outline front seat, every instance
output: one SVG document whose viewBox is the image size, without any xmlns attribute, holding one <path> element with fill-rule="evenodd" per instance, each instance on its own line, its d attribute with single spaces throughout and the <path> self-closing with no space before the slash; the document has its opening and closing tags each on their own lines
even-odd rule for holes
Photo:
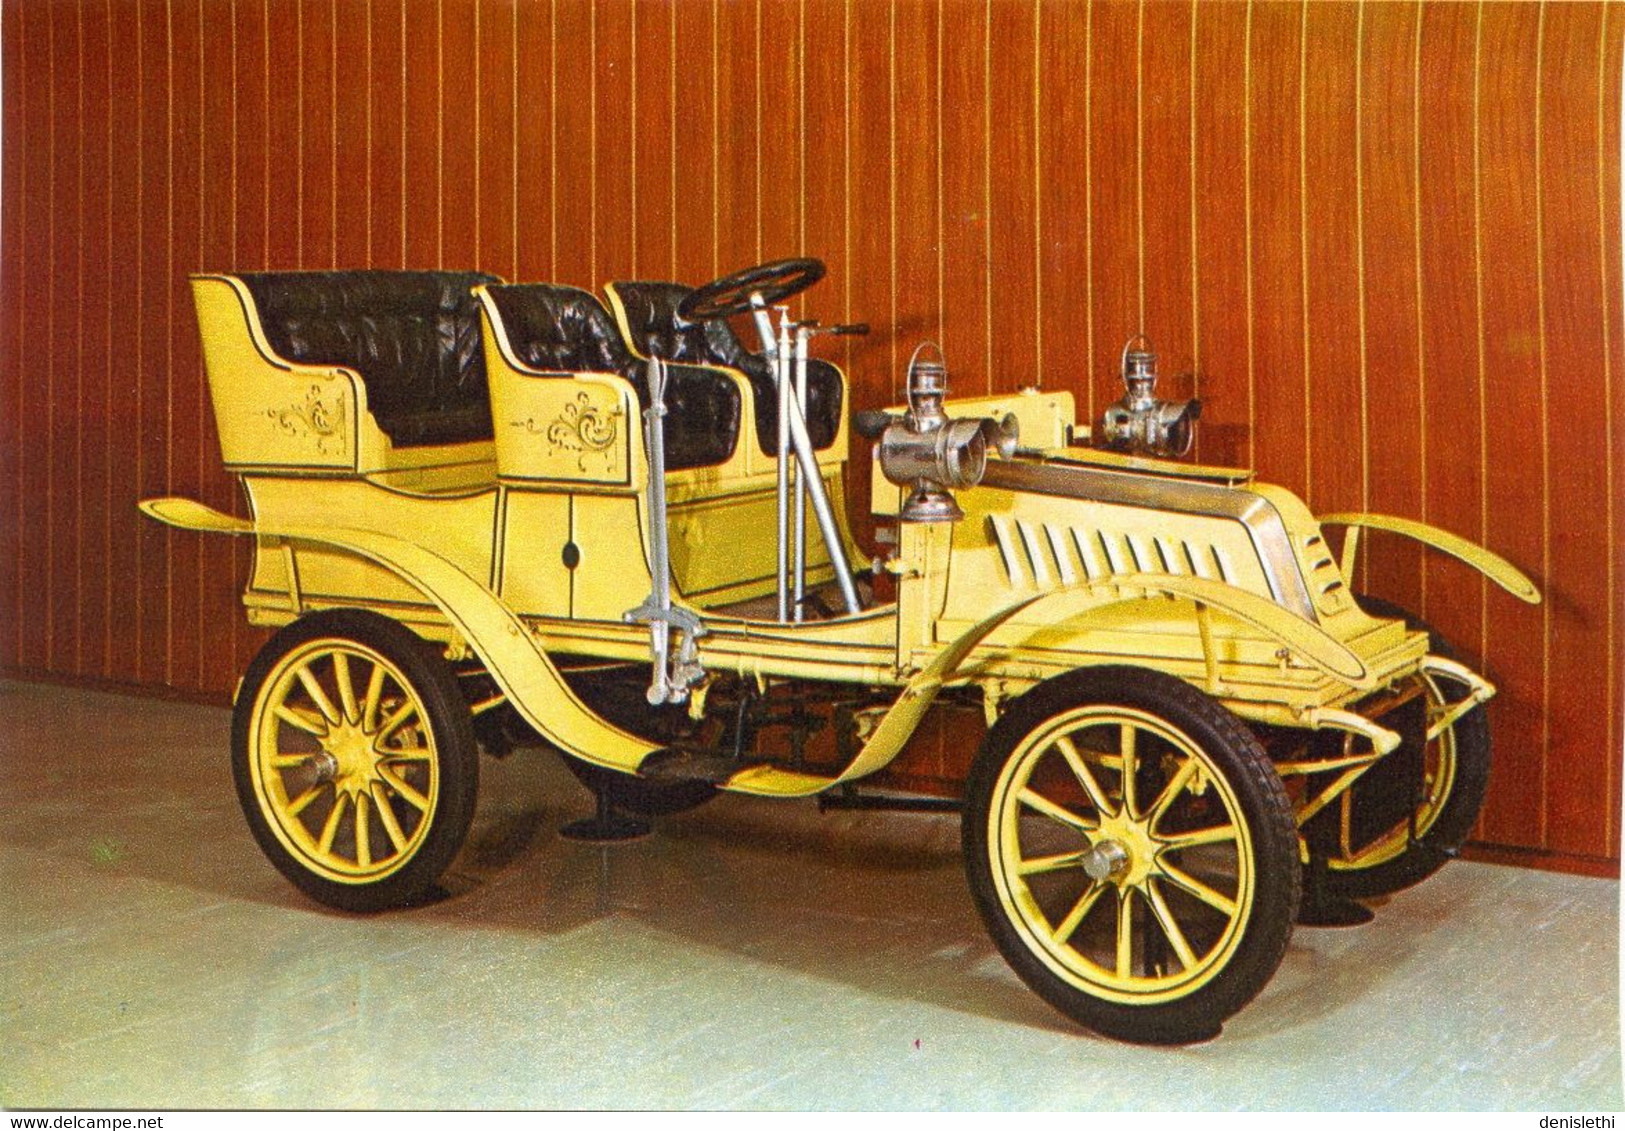
<svg viewBox="0 0 1625 1131">
<path fill-rule="evenodd" d="M 690 323 L 678 314 L 678 303 L 694 289 L 678 283 L 645 281 L 616 281 L 604 285 L 628 347 L 643 357 L 655 356 L 678 363 L 727 366 L 741 372 L 753 387 L 758 444 L 765 455 L 776 453 L 777 419 L 777 391 L 770 361 L 763 355 L 747 351 L 724 318 Z M 815 357 L 808 362 L 806 405 L 802 406 L 809 435 L 815 449 L 826 449 L 835 441 L 841 421 L 844 379 L 837 366 Z"/>
</svg>

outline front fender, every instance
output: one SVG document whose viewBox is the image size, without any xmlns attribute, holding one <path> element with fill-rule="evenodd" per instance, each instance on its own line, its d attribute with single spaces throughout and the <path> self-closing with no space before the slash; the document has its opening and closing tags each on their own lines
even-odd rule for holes
<svg viewBox="0 0 1625 1131">
<path fill-rule="evenodd" d="M 1502 557 L 1478 545 L 1440 528 L 1414 520 L 1379 514 L 1346 512 L 1318 517 L 1320 526 L 1341 526 L 1349 528 L 1341 568 L 1345 579 L 1351 579 L 1356 558 L 1359 530 L 1363 528 L 1387 531 L 1405 536 L 1463 561 L 1518 599 L 1530 604 L 1539 604 L 1542 598 L 1538 589 L 1527 576 Z"/>
<path fill-rule="evenodd" d="M 142 512 L 173 527 L 202 532 L 266 536 L 327 545 L 359 555 L 392 571 L 434 603 L 471 646 L 516 711 L 539 733 L 571 754 L 598 765 L 633 773 L 655 746 L 607 723 L 578 699 L 519 617 L 488 589 L 452 563 L 423 547 L 383 534 L 352 529 L 262 525 L 229 516 L 189 499 L 171 497 L 141 501 Z"/>
</svg>

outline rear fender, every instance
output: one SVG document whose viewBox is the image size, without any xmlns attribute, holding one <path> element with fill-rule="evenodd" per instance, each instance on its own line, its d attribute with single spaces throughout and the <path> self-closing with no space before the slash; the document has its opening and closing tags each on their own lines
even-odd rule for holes
<svg viewBox="0 0 1625 1131">
<path fill-rule="evenodd" d="M 425 548 L 384 534 L 351 529 L 261 525 L 227 515 L 182 497 L 141 501 L 140 509 L 151 517 L 175 527 L 202 532 L 266 536 L 331 546 L 352 553 L 389 569 L 433 602 L 468 642 L 516 711 L 540 734 L 573 755 L 600 766 L 635 773 L 643 758 L 658 748 L 611 725 L 585 706 L 576 696 L 518 616 L 484 586 L 450 562 Z"/>
<path fill-rule="evenodd" d="M 1382 530 L 1405 536 L 1463 561 L 1518 599 L 1529 604 L 1539 604 L 1542 599 L 1540 592 L 1528 577 L 1505 559 L 1478 545 L 1442 529 L 1422 522 L 1388 515 L 1349 512 L 1322 516 L 1317 519 L 1321 526 L 1340 526 L 1349 528 L 1344 547 L 1341 569 L 1345 579 L 1352 579 L 1360 529 Z"/>
</svg>

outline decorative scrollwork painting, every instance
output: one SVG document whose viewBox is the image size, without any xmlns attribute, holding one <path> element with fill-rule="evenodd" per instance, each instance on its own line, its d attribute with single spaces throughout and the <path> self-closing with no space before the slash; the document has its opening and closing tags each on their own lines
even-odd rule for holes
<svg viewBox="0 0 1625 1131">
<path fill-rule="evenodd" d="M 285 434 L 296 437 L 315 437 L 317 451 L 326 455 L 343 446 L 346 425 L 346 413 L 343 397 L 336 397 L 330 402 L 322 398 L 320 386 L 312 385 L 307 393 L 303 403 L 279 409 L 267 409 L 266 413 Z"/>
<path fill-rule="evenodd" d="M 545 435 L 550 455 L 563 451 L 577 453 L 577 469 L 585 473 L 588 457 L 603 454 L 606 468 L 614 464 L 614 449 L 619 433 L 616 417 L 620 414 L 618 408 L 606 410 L 592 403 L 587 392 L 579 392 L 573 401 L 566 403 L 558 416 L 543 426 L 533 418 L 512 422 L 512 426 L 525 428 L 530 434 Z"/>
</svg>

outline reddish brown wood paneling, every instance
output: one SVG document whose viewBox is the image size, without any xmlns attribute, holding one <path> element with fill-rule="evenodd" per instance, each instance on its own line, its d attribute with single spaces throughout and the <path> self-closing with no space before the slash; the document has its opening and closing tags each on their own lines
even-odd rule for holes
<svg viewBox="0 0 1625 1131">
<path fill-rule="evenodd" d="M 242 512 L 235 487 L 220 469 L 184 275 L 200 270 L 380 265 L 471 267 L 592 287 L 613 276 L 701 278 L 777 255 L 821 255 L 831 275 L 801 306 L 817 318 L 869 320 L 874 336 L 828 347 L 849 366 L 857 408 L 895 401 L 906 355 L 925 336 L 941 340 L 961 391 L 1070 388 L 1087 418 L 1117 396 L 1116 353 L 1132 332 L 1152 336 L 1173 390 L 1205 398 L 1201 458 L 1250 463 L 1324 510 L 1359 507 L 1423 517 L 1504 552 L 1539 581 L 1548 603 L 1522 607 L 1456 563 L 1375 537 L 1358 584 L 1422 612 L 1495 678 L 1498 761 L 1482 838 L 1567 863 L 1618 860 L 1622 414 L 1625 410 L 1620 238 L 1620 69 L 1625 17 L 1592 4 L 1087 3 L 1035 0 L 83 0 L 38 5 L 8 0 L 0 9 L 5 87 L 0 248 L 0 665 L 7 671 L 225 693 L 262 634 L 244 627 L 234 601 L 247 563 L 242 547 L 161 530 L 135 514 L 137 497 L 176 490 Z"/>
</svg>

